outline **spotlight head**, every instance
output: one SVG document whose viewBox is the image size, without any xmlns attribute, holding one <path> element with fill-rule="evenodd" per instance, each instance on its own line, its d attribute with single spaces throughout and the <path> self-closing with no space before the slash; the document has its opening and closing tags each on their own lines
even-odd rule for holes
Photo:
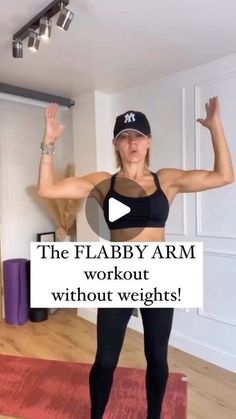
<svg viewBox="0 0 236 419">
<path fill-rule="evenodd" d="M 51 20 L 47 17 L 42 17 L 40 20 L 39 34 L 43 40 L 48 40 L 51 36 L 52 24 Z"/>
<path fill-rule="evenodd" d="M 12 56 L 15 58 L 23 58 L 23 42 L 21 40 L 17 40 L 17 39 L 12 41 Z"/>
<path fill-rule="evenodd" d="M 57 21 L 57 26 L 62 29 L 66 31 L 67 31 L 74 16 L 74 13 L 70 11 L 65 7 L 64 6 L 61 10 L 59 17 Z M 62 1 L 61 6 L 63 6 L 63 2 Z"/>
<path fill-rule="evenodd" d="M 31 29 L 29 29 L 29 33 L 28 48 L 33 51 L 37 51 L 39 47 L 40 41 L 40 35 L 33 30 Z"/>
</svg>

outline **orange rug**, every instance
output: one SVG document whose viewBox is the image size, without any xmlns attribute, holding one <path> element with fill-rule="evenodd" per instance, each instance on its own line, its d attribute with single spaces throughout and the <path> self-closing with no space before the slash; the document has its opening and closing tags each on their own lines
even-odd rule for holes
<svg viewBox="0 0 236 419">
<path fill-rule="evenodd" d="M 91 364 L 29 358 L 2 354 L 0 358 L 0 414 L 19 417 L 26 419 L 90 419 L 90 405 L 88 381 Z M 117 367 L 114 374 L 113 385 L 103 419 L 146 419 L 145 370 L 123 367 Z M 187 377 L 181 373 L 170 373 L 163 405 L 163 419 L 187 419 Z"/>
</svg>

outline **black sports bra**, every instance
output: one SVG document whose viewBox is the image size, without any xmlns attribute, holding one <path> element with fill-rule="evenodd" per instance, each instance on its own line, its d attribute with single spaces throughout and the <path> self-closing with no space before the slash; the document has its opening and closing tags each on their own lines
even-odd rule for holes
<svg viewBox="0 0 236 419">
<path fill-rule="evenodd" d="M 136 227 L 164 227 L 169 213 L 169 202 L 164 192 L 161 188 L 157 174 L 152 172 L 157 189 L 151 194 L 141 197 L 131 197 L 119 194 L 114 188 L 115 180 L 117 173 L 111 176 L 111 181 L 110 188 L 103 202 L 103 210 L 105 219 L 109 229 L 111 230 L 118 229 L 122 229 Z M 113 198 L 130 207 L 130 212 L 114 221 L 109 221 L 109 198 Z"/>
</svg>

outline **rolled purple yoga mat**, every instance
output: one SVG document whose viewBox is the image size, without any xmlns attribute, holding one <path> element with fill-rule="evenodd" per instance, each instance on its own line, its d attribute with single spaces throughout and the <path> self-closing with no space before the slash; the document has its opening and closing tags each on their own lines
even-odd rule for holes
<svg viewBox="0 0 236 419">
<path fill-rule="evenodd" d="M 4 293 L 5 315 L 5 321 L 10 324 L 16 324 L 21 325 L 27 322 L 29 318 L 30 301 L 29 294 L 30 271 L 29 268 L 29 260 L 25 259 L 9 259 L 4 261 L 3 262 L 3 275 Z"/>
</svg>

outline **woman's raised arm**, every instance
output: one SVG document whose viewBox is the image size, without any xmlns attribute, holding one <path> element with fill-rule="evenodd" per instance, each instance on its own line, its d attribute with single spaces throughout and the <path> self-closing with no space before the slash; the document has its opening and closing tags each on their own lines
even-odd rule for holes
<svg viewBox="0 0 236 419">
<path fill-rule="evenodd" d="M 58 108 L 57 104 L 54 103 L 49 105 L 45 113 L 45 132 L 44 139 L 41 146 L 42 150 L 42 155 L 39 168 L 38 187 L 38 195 L 43 197 L 54 198 L 84 198 L 88 196 L 90 192 L 96 184 L 110 177 L 110 174 L 106 172 L 94 172 L 81 177 L 69 177 L 59 181 L 55 180 L 55 175 L 53 166 L 54 148 L 56 142 L 64 130 L 64 126 L 59 124 L 57 120 Z"/>
</svg>

